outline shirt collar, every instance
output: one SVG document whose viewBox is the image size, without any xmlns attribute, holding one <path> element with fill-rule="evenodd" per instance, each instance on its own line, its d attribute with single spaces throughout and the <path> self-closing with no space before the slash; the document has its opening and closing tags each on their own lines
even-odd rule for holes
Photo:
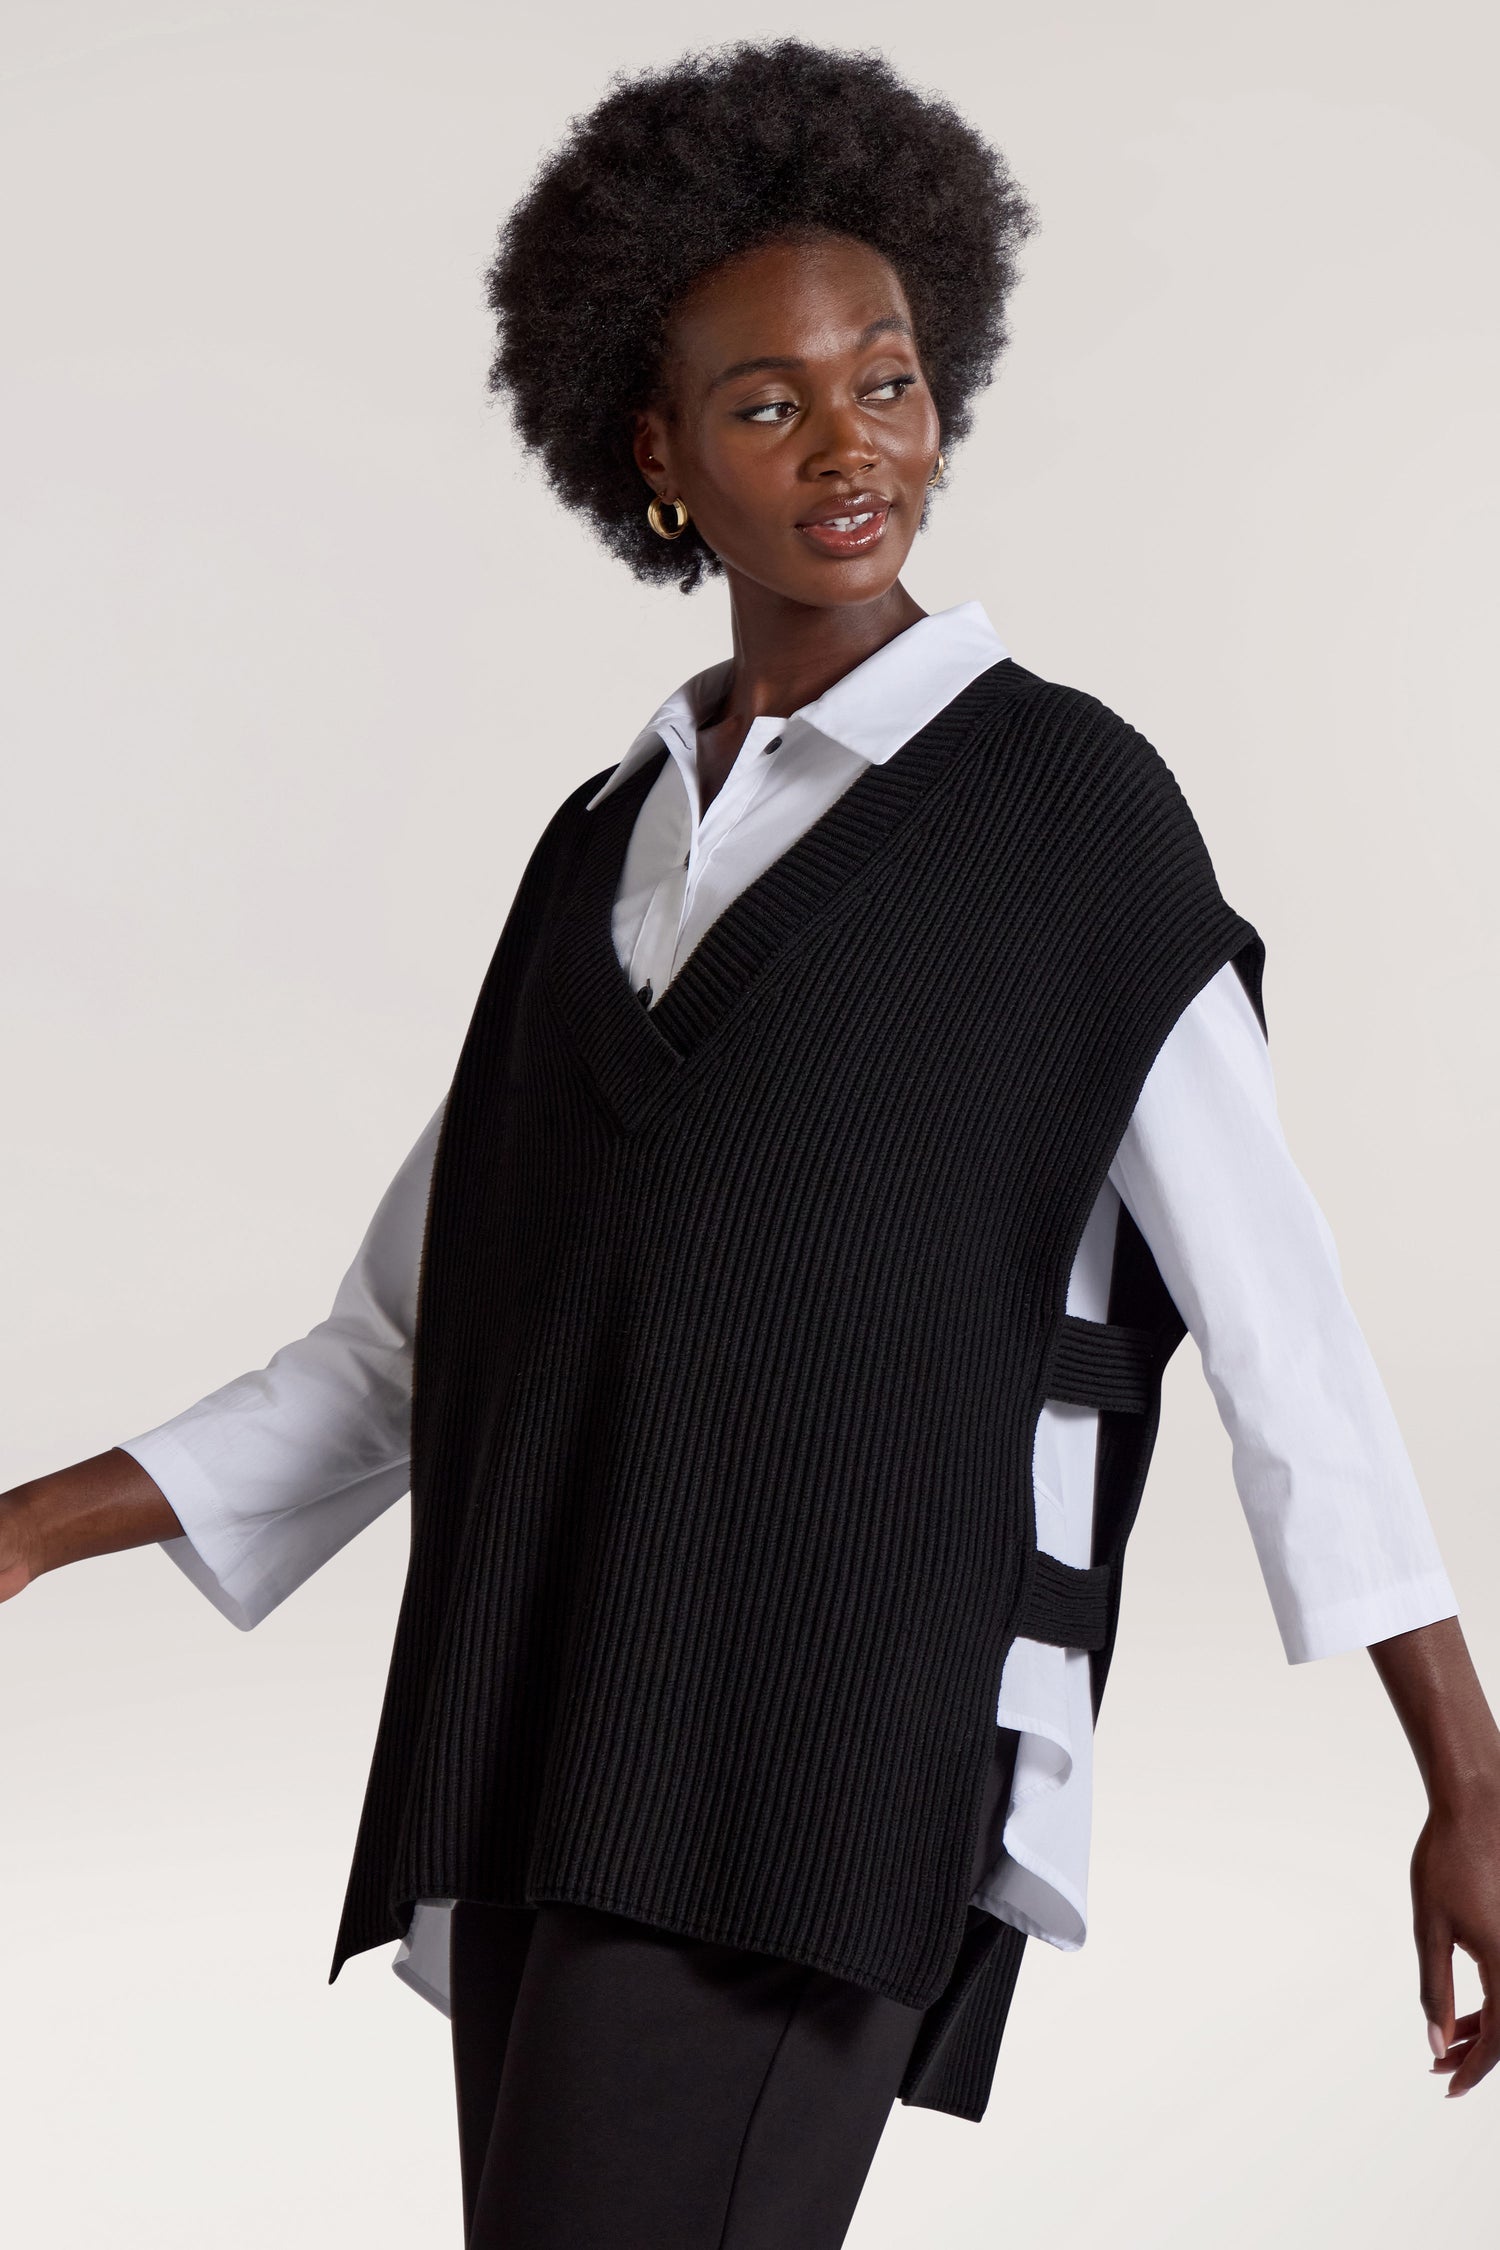
<svg viewBox="0 0 1500 2250">
<path fill-rule="evenodd" d="M 810 730 L 875 763 L 883 763 L 984 671 L 1008 655 L 979 601 L 970 601 L 919 620 L 854 668 L 825 693 L 789 716 L 782 729 L 790 747 L 796 732 Z M 726 660 L 684 682 L 658 708 L 585 809 L 592 810 L 663 746 L 691 755 L 695 749 L 697 724 L 722 694 L 731 668 Z M 757 722 L 771 728 L 783 722 Z"/>
</svg>

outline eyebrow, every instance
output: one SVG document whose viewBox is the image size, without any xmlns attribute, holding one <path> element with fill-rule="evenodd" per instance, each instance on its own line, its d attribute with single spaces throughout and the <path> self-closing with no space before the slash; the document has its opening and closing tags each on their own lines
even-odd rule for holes
<svg viewBox="0 0 1500 2250">
<path fill-rule="evenodd" d="M 807 362 L 799 357 L 767 355 L 738 362 L 726 368 L 716 375 L 709 387 L 713 389 L 732 380 L 756 373 L 781 370 L 794 371 L 804 368 Z M 909 322 L 899 314 L 889 314 L 876 319 L 860 333 L 855 349 L 864 349 L 880 335 L 893 333 L 912 338 L 912 330 Z"/>
</svg>

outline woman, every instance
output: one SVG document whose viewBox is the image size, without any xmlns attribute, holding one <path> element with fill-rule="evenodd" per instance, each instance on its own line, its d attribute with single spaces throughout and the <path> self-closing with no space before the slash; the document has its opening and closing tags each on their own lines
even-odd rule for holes
<svg viewBox="0 0 1500 2250">
<path fill-rule="evenodd" d="M 669 697 L 625 752 L 568 793 L 528 861 L 444 1104 L 388 1191 L 328 1321 L 260 1370 L 120 1448 L 20 1488 L 0 1502 L 0 1594 L 69 1559 L 156 1539 L 237 1624 L 249 1628 L 411 1483 L 413 1550 L 336 1958 L 399 1937 L 401 1973 L 452 2013 L 468 2245 L 822 2246 L 841 2242 L 893 2100 L 981 2115 L 1026 1935 L 1073 1948 L 1084 1938 L 1089 1758 L 1166 1358 L 1190 1328 L 1235 1442 L 1235 1474 L 1290 1659 L 1367 1644 L 1410 1738 L 1432 1801 L 1412 1865 L 1422 2001 L 1448 2091 L 1466 2092 L 1496 2060 L 1495 2008 L 1454 2020 L 1451 1946 L 1500 1961 L 1500 1745 L 1392 1414 L 1341 1288 L 1327 1232 L 1279 1137 L 1260 1009 L 1260 940 L 1226 902 L 1171 774 L 1123 719 L 1010 658 L 976 604 L 926 617 L 899 574 L 996 356 L 1028 209 L 999 158 L 944 104 L 913 94 L 879 62 L 784 43 L 735 49 L 622 85 L 572 131 L 509 220 L 490 281 L 502 335 L 493 375 L 558 493 L 644 578 L 728 581 L 734 654 Z"/>
</svg>

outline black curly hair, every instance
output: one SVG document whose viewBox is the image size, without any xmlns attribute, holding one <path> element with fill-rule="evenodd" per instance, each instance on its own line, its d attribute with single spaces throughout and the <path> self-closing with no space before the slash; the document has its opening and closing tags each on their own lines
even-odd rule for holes
<svg viewBox="0 0 1500 2250">
<path fill-rule="evenodd" d="M 793 39 L 737 43 L 611 84 L 611 90 L 544 161 L 502 230 L 486 288 L 500 331 L 489 387 L 507 397 L 522 442 L 541 457 L 551 486 L 641 578 L 693 587 L 721 565 L 695 529 L 668 545 L 648 529 L 643 481 L 631 453 L 631 414 L 656 399 L 667 318 L 692 283 L 711 268 L 778 235 L 830 231 L 862 239 L 890 262 L 907 294 L 946 449 L 961 438 L 1006 337 L 1004 311 L 1020 244 L 1037 223 L 1001 156 L 941 98 L 909 88 L 879 55 L 831 50 Z"/>
</svg>

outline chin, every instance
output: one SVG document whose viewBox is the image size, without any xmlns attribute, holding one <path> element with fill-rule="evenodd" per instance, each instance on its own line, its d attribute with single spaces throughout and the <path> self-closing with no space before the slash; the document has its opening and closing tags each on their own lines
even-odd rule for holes
<svg viewBox="0 0 1500 2250">
<path fill-rule="evenodd" d="M 863 604 L 883 598 L 896 584 L 906 560 L 904 553 L 893 567 L 884 557 L 878 569 L 871 564 L 834 563 L 810 574 L 810 599 L 829 606 Z"/>
<path fill-rule="evenodd" d="M 908 558 L 909 546 L 887 551 L 883 542 L 880 550 L 865 556 L 847 559 L 812 559 L 795 572 L 796 584 L 784 580 L 784 590 L 794 598 L 816 606 L 863 605 L 886 596 L 897 583 Z"/>
<path fill-rule="evenodd" d="M 814 608 L 864 605 L 882 598 L 894 588 L 908 559 L 911 542 L 882 540 L 879 547 L 862 556 L 845 558 L 825 557 L 801 551 L 788 556 L 783 543 L 757 558 L 737 560 L 733 555 L 717 549 L 726 568 L 756 583 L 784 600 Z"/>
</svg>

